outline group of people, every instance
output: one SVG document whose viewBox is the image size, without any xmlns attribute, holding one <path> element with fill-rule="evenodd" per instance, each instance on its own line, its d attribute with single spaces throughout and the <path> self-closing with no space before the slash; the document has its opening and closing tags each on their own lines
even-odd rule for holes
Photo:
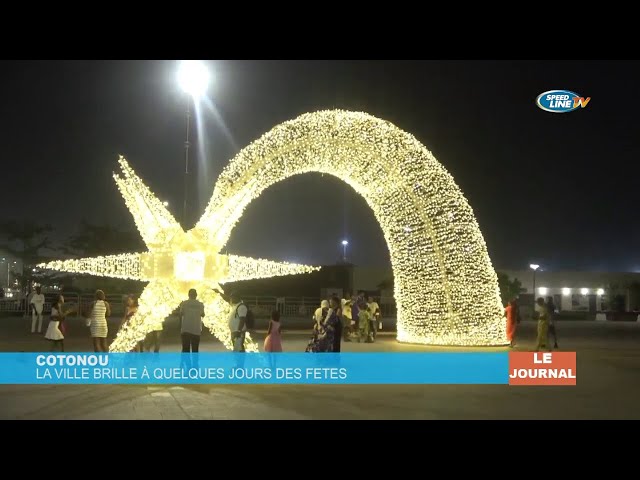
<svg viewBox="0 0 640 480">
<path fill-rule="evenodd" d="M 314 353 L 323 352 L 341 352 L 341 341 L 351 342 L 354 338 L 357 342 L 374 343 L 378 329 L 381 328 L 381 316 L 379 304 L 371 297 L 361 292 L 355 297 L 348 294 L 341 300 L 334 296 L 327 300 L 323 300 L 319 308 L 315 311 L 313 319 L 313 334 L 305 351 Z"/>
<path fill-rule="evenodd" d="M 538 321 L 537 330 L 536 352 L 547 348 L 549 341 L 549 336 L 553 337 L 553 348 L 558 350 L 557 332 L 555 322 L 558 310 L 553 301 L 553 297 L 549 296 L 546 300 L 541 297 L 537 298 L 534 309 L 533 318 Z M 517 326 L 521 320 L 519 307 L 517 299 L 510 300 L 505 308 L 505 312 L 507 325 L 506 332 L 511 347 L 516 346 L 516 336 Z"/>
<path fill-rule="evenodd" d="M 340 352 L 341 341 L 374 342 L 378 329 L 382 326 L 380 318 L 380 306 L 370 297 L 361 292 L 356 296 L 347 295 L 341 300 L 335 296 L 321 302 L 313 317 L 313 335 L 305 351 L 312 352 Z M 197 290 L 189 289 L 188 298 L 179 305 L 181 343 L 183 353 L 198 353 L 205 312 L 204 304 L 197 299 Z M 111 314 L 111 307 L 103 290 L 96 290 L 94 301 L 81 312 L 86 319 L 95 352 L 107 352 L 108 318 Z M 227 295 L 218 290 L 214 289 L 230 306 L 228 324 L 233 352 L 245 352 L 246 333 L 253 325 L 253 313 L 235 293 Z M 64 296 L 60 294 L 53 300 L 50 318 L 44 337 L 52 343 L 51 351 L 64 351 L 65 316 L 78 311 L 76 306 L 64 309 Z M 264 352 L 282 352 L 280 313 L 275 309 L 272 313 L 263 347 Z M 144 339 L 136 344 L 132 352 L 159 352 L 163 326 L 162 321 L 158 321 Z M 33 316 L 31 332 L 41 332 L 44 296 L 38 286 L 31 300 Z M 138 299 L 131 295 L 126 298 L 124 313 L 119 328 L 125 328 L 138 311 Z"/>
<path fill-rule="evenodd" d="M 202 320 L 205 316 L 203 303 L 198 300 L 195 288 L 188 291 L 188 299 L 181 303 L 179 309 L 182 349 L 183 353 L 198 353 L 202 329 Z M 86 325 L 89 329 L 93 346 L 95 352 L 107 352 L 108 318 L 111 314 L 111 307 L 103 290 L 96 290 L 94 301 L 81 312 L 86 319 Z M 68 309 L 64 309 L 64 296 L 60 294 L 52 302 L 50 318 L 44 337 L 52 343 L 51 350 L 64 352 L 64 341 L 66 328 L 65 317 L 78 311 L 76 306 Z M 234 351 L 243 353 L 247 329 L 250 325 L 248 308 L 242 301 L 218 291 L 231 305 L 231 313 L 229 319 L 229 325 Z M 132 352 L 159 352 L 163 325 L 162 321 L 158 321 L 142 341 L 138 342 Z M 44 298 L 38 286 L 31 300 L 33 314 L 32 332 L 41 331 Z M 125 328 L 138 311 L 138 299 L 131 294 L 126 300 L 124 314 L 119 326 L 120 329 Z M 279 317 L 272 320 L 265 346 L 269 341 L 269 348 L 281 348 L 279 337 Z"/>
<path fill-rule="evenodd" d="M 107 338 L 108 330 L 107 317 L 111 315 L 111 306 L 106 300 L 105 293 L 101 290 L 96 290 L 95 299 L 82 315 L 86 318 L 86 326 L 89 328 L 95 352 L 108 352 Z M 78 311 L 76 305 L 66 310 L 64 306 L 64 295 L 58 294 L 52 303 L 51 308 L 50 320 L 44 337 L 52 343 L 51 351 L 59 350 L 64 352 L 64 343 L 66 328 L 65 317 Z M 44 297 L 38 287 L 31 301 L 34 312 L 34 320 L 32 320 L 32 332 L 35 332 L 36 318 L 39 332 L 42 324 L 42 306 L 44 302 Z"/>
<path fill-rule="evenodd" d="M 374 343 L 378 329 L 382 328 L 381 317 L 381 312 L 379 304 L 370 296 L 361 291 L 357 296 L 353 296 L 348 292 L 341 301 L 344 328 L 343 333 L 343 339 L 348 342 L 354 339 L 359 342 L 370 343 Z"/>
<path fill-rule="evenodd" d="M 341 352 L 341 341 L 375 342 L 377 331 L 382 327 L 380 307 L 371 297 L 361 292 L 356 296 L 347 295 L 341 300 L 335 296 L 321 302 L 313 317 L 313 335 L 306 348 L 306 352 Z M 180 303 L 179 312 L 181 323 L 182 353 L 198 353 L 202 329 L 202 320 L 205 315 L 204 304 L 198 300 L 196 289 L 189 289 L 187 300 Z M 96 290 L 95 299 L 83 313 L 90 332 L 95 352 L 108 352 L 107 342 L 108 328 L 107 317 L 111 316 L 111 308 L 103 290 Z M 230 306 L 228 325 L 234 352 L 245 352 L 246 331 L 252 327 L 252 312 L 236 294 L 227 295 L 214 289 Z M 557 309 L 551 297 L 536 299 L 534 318 L 538 321 L 536 351 L 547 348 L 549 336 L 553 337 L 553 348 L 559 348 L 555 323 Z M 64 351 L 65 316 L 77 311 L 75 307 L 64 310 L 64 296 L 59 293 L 52 303 L 50 318 L 44 337 L 52 343 L 51 351 Z M 275 309 L 272 313 L 263 347 L 264 352 L 282 352 L 280 313 Z M 517 326 L 520 322 L 520 310 L 516 298 L 510 300 L 505 308 L 507 338 L 511 347 L 515 347 Z M 135 352 L 159 352 L 163 326 L 160 320 L 143 340 L 134 347 Z M 38 286 L 31 299 L 32 311 L 32 333 L 41 332 L 43 308 L 45 301 L 41 290 Z M 124 315 L 119 327 L 123 329 L 138 311 L 138 300 L 131 294 L 126 300 Z"/>
</svg>

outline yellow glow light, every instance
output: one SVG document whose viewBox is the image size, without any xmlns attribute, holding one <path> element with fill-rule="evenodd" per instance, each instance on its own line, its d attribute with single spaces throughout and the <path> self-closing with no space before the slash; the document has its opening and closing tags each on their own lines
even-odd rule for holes
<svg viewBox="0 0 640 480">
<path fill-rule="evenodd" d="M 175 255 L 174 259 L 175 265 L 174 263 L 175 278 L 180 281 L 200 281 L 204 278 L 205 272 L 205 253 L 201 251 L 197 252 L 180 252 Z"/>
<path fill-rule="evenodd" d="M 497 278 L 471 207 L 449 173 L 417 139 L 389 123 L 363 113 L 334 110 L 306 114 L 277 126 L 241 151 L 227 166 L 216 183 L 212 198 L 203 216 L 192 231 L 184 232 L 162 204 L 149 190 L 121 158 L 123 177 L 115 176 L 118 185 L 150 252 L 137 255 L 130 266 L 109 267 L 111 271 L 136 275 L 151 282 L 143 294 L 146 304 L 136 316 L 143 319 L 132 324 L 131 331 L 120 334 L 110 349 L 127 352 L 145 333 L 146 317 L 158 317 L 185 297 L 189 287 L 197 288 L 206 310 L 205 324 L 229 347 L 225 302 L 207 289 L 219 283 L 312 271 L 312 267 L 219 255 L 247 205 L 270 186 L 294 175 L 315 172 L 337 176 L 364 197 L 379 222 L 389 249 L 394 276 L 399 341 L 438 345 L 503 345 L 508 343 Z M 175 258 L 179 252 L 205 252 L 204 273 L 199 286 L 176 280 Z M 102 264 L 89 264 L 90 271 L 103 271 Z M 256 351 L 255 343 L 248 341 L 249 349 Z"/>
<path fill-rule="evenodd" d="M 55 261 L 38 266 L 44 268 L 68 272 L 149 281 L 140 298 L 138 311 L 119 333 L 110 347 L 111 352 L 128 352 L 172 312 L 176 305 L 187 298 L 188 289 L 195 288 L 198 292 L 198 297 L 205 305 L 205 317 L 202 321 L 227 348 L 232 348 L 228 323 L 229 305 L 211 289 L 220 287 L 220 283 L 301 273 L 308 273 L 320 268 L 235 256 L 218 255 L 219 250 L 225 245 L 207 242 L 198 228 L 185 233 L 163 204 L 151 192 L 130 167 L 124 158 L 120 157 L 121 175 L 113 175 L 149 251 L 144 253 Z M 247 352 L 258 352 L 258 346 L 247 333 L 245 348 Z"/>
<path fill-rule="evenodd" d="M 418 140 L 390 123 L 363 113 L 334 110 L 306 114 L 277 126 L 244 149 L 228 164 L 217 181 L 211 201 L 195 229 L 210 243 L 224 246 L 247 205 L 272 185 L 295 175 L 311 172 L 333 175 L 343 180 L 367 201 L 380 225 L 389 248 L 394 277 L 397 311 L 398 341 L 439 345 L 507 345 L 504 316 L 496 274 L 471 207 L 449 173 Z"/>
</svg>

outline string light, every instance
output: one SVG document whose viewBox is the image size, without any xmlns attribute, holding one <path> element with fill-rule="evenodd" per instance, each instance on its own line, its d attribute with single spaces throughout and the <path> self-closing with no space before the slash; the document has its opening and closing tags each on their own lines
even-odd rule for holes
<svg viewBox="0 0 640 480">
<path fill-rule="evenodd" d="M 37 265 L 42 268 L 72 273 L 89 274 L 91 275 L 133 280 L 146 280 L 141 276 L 140 267 L 140 254 L 119 254 L 121 255 L 101 256 L 97 257 L 54 261 L 48 263 Z"/>
<path fill-rule="evenodd" d="M 364 197 L 379 222 L 389 250 L 394 276 L 394 295 L 396 300 L 398 340 L 402 342 L 458 346 L 504 345 L 508 343 L 497 278 L 471 207 L 450 174 L 418 140 L 389 123 L 364 113 L 333 110 L 306 114 L 277 126 L 241 151 L 227 166 L 216 183 L 211 201 L 195 228 L 185 233 L 168 211 L 121 157 L 120 162 L 123 176 L 113 175 L 149 251 L 131 259 L 132 265 L 119 267 L 118 272 L 135 274 L 134 262 L 138 262 L 140 279 L 151 280 L 141 297 L 140 308 L 130 327 L 120 332 L 111 347 L 111 351 L 128 351 L 152 329 L 151 324 L 167 315 L 196 283 L 205 306 L 205 325 L 230 349 L 230 338 L 227 325 L 228 306 L 209 289 L 219 283 L 314 271 L 314 267 L 219 255 L 245 208 L 271 185 L 295 175 L 311 172 L 333 175 L 343 180 Z M 108 271 L 105 263 L 91 263 L 91 271 Z M 254 341 L 248 338 L 245 347 L 249 351 L 258 351 Z M 190 276 L 191 282 L 178 280 L 176 273 L 181 277 Z M 81 273 L 77 264 L 73 264 L 75 273 Z"/>
<path fill-rule="evenodd" d="M 247 205 L 272 185 L 295 175 L 311 172 L 333 175 L 343 180 L 367 201 L 379 223 L 389 249 L 394 276 L 398 341 L 437 345 L 468 346 L 507 345 L 506 327 L 496 274 L 471 207 L 450 174 L 418 140 L 389 123 L 364 113 L 333 110 L 306 114 L 277 126 L 244 149 L 228 164 L 217 181 L 212 198 L 195 229 L 211 244 L 224 245 Z"/>
<path fill-rule="evenodd" d="M 145 281 L 149 282 L 140 297 L 138 311 L 118 333 L 109 350 L 115 352 L 128 352 L 151 331 L 155 330 L 187 296 L 189 289 L 194 288 L 198 291 L 198 297 L 205 305 L 205 315 L 203 322 L 227 349 L 232 349 L 228 320 L 230 307 L 212 288 L 219 288 L 222 283 L 302 273 L 309 273 L 320 268 L 316 267 L 237 256 L 230 256 L 217 254 L 224 245 L 209 243 L 198 228 L 185 233 L 163 203 L 155 197 L 124 159 L 120 157 L 121 175 L 114 174 L 115 181 L 149 250 L 149 252 L 55 261 L 38 265 L 42 268 L 75 273 Z M 248 333 L 245 342 L 246 352 L 258 352 L 258 346 Z"/>
</svg>

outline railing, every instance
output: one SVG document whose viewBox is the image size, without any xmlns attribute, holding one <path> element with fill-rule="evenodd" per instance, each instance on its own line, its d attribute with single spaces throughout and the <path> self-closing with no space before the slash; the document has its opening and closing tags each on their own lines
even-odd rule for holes
<svg viewBox="0 0 640 480">
<path fill-rule="evenodd" d="M 248 296 L 243 298 L 244 302 L 252 309 L 256 317 L 269 317 L 273 310 L 278 310 L 283 317 L 311 317 L 321 302 L 321 298 L 305 297 Z M 0 313 L 8 313 L 16 315 L 27 315 L 30 311 L 29 298 L 8 298 L 0 299 Z M 75 315 L 82 313 L 95 299 L 94 294 L 82 294 L 75 292 L 64 292 L 65 305 L 69 308 L 74 307 L 76 311 Z M 113 294 L 106 296 L 106 300 L 111 304 L 112 316 L 123 315 L 127 295 Z M 393 317 L 396 313 L 394 298 L 382 298 L 376 298 L 380 306 L 382 317 Z M 44 313 L 49 313 L 51 309 L 51 304 L 57 294 L 45 293 Z"/>
</svg>

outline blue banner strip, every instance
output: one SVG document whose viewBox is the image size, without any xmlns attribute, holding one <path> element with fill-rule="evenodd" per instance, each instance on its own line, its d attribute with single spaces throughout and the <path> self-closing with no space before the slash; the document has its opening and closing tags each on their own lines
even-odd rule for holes
<svg viewBox="0 0 640 480">
<path fill-rule="evenodd" d="M 278 353 L 274 354 L 260 353 L 204 353 L 192 354 L 168 353 L 0 353 L 0 384 L 508 384 L 509 358 L 506 352 L 477 353 Z"/>
</svg>

